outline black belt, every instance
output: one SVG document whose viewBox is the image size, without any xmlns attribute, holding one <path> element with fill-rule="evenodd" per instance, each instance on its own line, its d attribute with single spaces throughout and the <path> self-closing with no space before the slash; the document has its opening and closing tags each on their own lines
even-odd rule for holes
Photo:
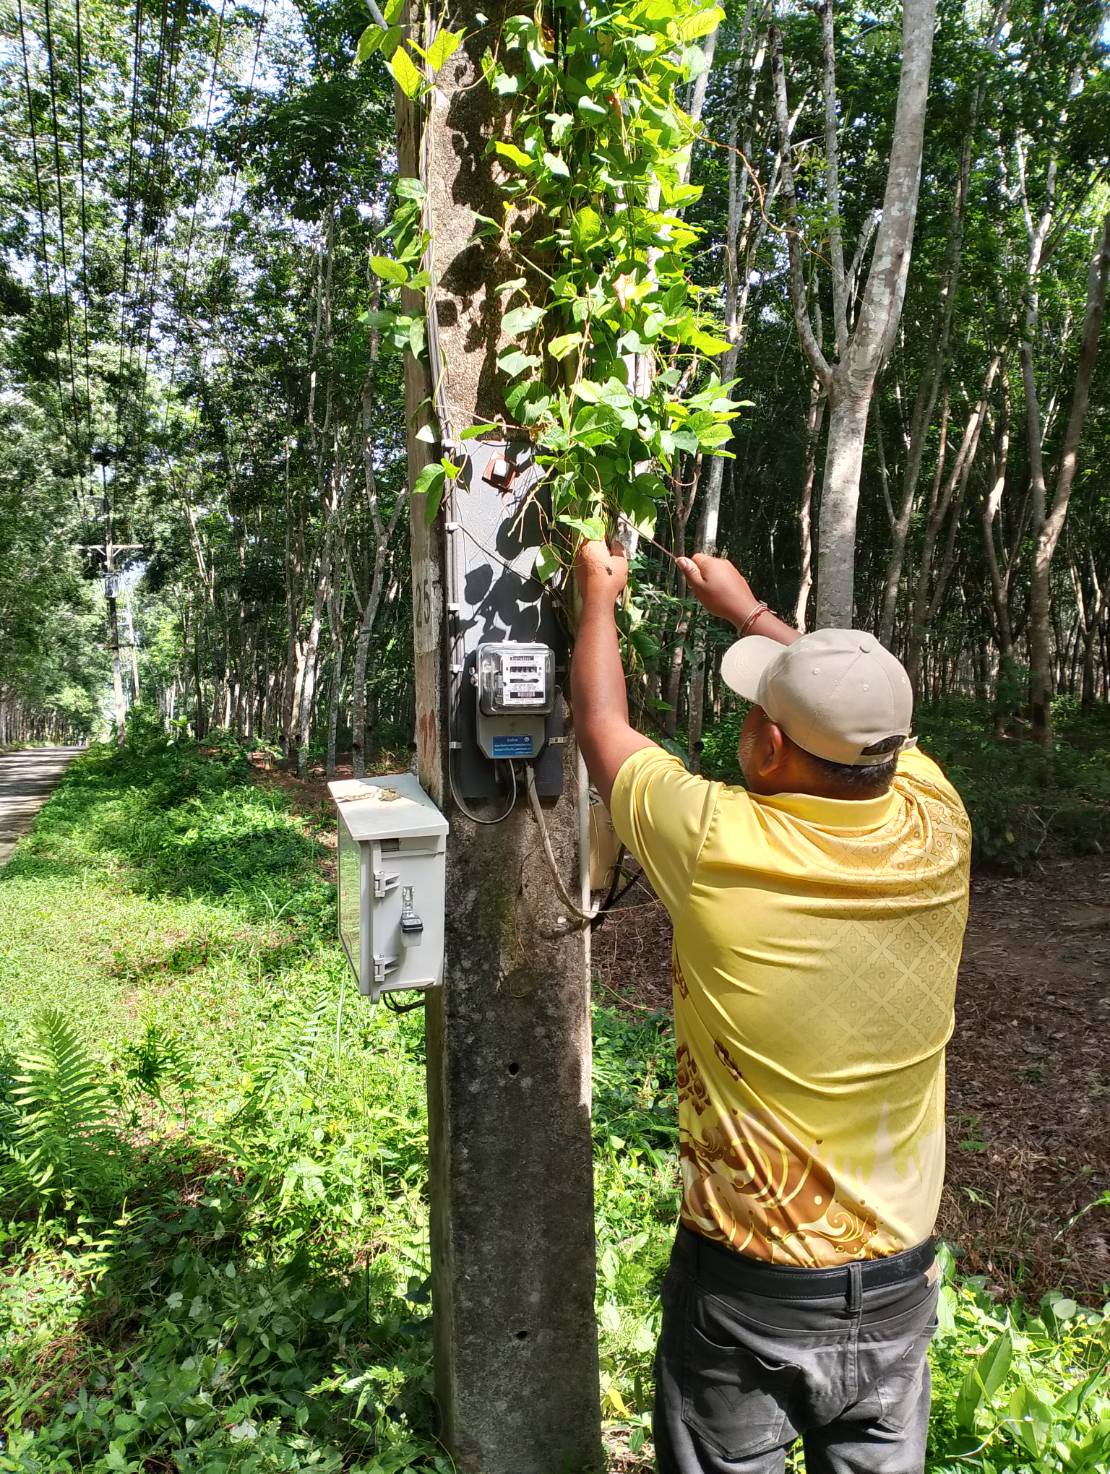
<svg viewBox="0 0 1110 1474">
<path fill-rule="evenodd" d="M 935 1260 L 935 1243 L 931 1238 L 908 1250 L 882 1258 L 854 1262 L 850 1265 L 816 1269 L 769 1264 L 738 1253 L 683 1226 L 678 1229 L 673 1259 L 709 1289 L 715 1281 L 725 1291 L 747 1292 L 783 1299 L 805 1299 L 849 1294 L 851 1281 L 854 1277 L 861 1290 L 874 1289 L 902 1283 L 926 1272 Z"/>
</svg>

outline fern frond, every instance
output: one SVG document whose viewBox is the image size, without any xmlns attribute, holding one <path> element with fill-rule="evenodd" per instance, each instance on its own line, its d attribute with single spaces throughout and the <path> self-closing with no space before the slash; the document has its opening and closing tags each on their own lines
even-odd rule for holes
<svg viewBox="0 0 1110 1474">
<path fill-rule="evenodd" d="M 242 1115 L 254 1112 L 274 1095 L 293 1083 L 303 1081 L 307 1076 L 312 1057 L 316 1050 L 332 1001 L 327 991 L 321 991 L 310 1009 L 304 1015 L 294 1015 L 279 1034 L 269 1041 L 258 1064 L 251 1067 L 254 1084 L 250 1098 L 237 1114 Z"/>
<path fill-rule="evenodd" d="M 102 1069 L 92 1058 L 66 1016 L 59 1008 L 48 1008 L 37 1014 L 32 1039 L 32 1051 L 19 1060 L 13 1083 L 12 1099 L 25 1124 L 33 1129 L 48 1130 L 68 1138 L 96 1133 L 106 1128 L 109 1119 L 110 1101 L 101 1079 Z"/>
<path fill-rule="evenodd" d="M 0 1200 L 14 1212 L 77 1201 L 90 1201 L 114 1194 L 120 1183 L 123 1144 L 111 1129 L 111 1101 L 102 1079 L 103 1067 L 96 1062 L 63 1012 L 49 1007 L 35 1017 L 28 1051 L 14 1062 L 5 1096 L 0 1099 Z"/>
</svg>

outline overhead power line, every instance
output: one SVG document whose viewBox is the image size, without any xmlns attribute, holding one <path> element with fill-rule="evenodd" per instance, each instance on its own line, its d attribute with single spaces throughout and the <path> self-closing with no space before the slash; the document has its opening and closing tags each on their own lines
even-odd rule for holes
<svg viewBox="0 0 1110 1474">
<path fill-rule="evenodd" d="M 216 265 L 216 279 L 229 258 L 229 248 L 241 162 L 245 125 L 241 120 L 237 134 L 233 156 L 230 191 L 219 256 Z M 251 65 L 245 98 L 241 112 L 243 120 L 248 116 L 256 80 L 265 25 L 268 0 L 262 0 L 255 36 Z M 171 391 L 176 381 L 175 371 L 180 342 L 176 336 L 168 387 Z M 198 178 L 198 194 L 194 201 L 186 260 L 191 246 L 199 196 L 200 182 Z M 216 337 L 227 350 L 218 323 L 213 321 L 210 337 Z M 203 384 L 205 363 L 203 353 L 197 360 L 197 373 Z M 167 392 L 162 424 L 163 431 L 168 419 L 169 397 Z M 221 26 L 224 12 L 221 6 Z M 211 107 L 212 92 L 208 99 Z M 222 44 L 218 37 L 217 47 Z M 206 132 L 209 123 L 206 117 Z M 188 279 L 183 285 L 183 294 Z"/>
<path fill-rule="evenodd" d="M 187 7 L 184 0 L 178 0 L 174 8 L 170 34 L 166 101 L 164 106 L 160 159 L 157 164 L 156 186 L 159 209 L 148 269 L 145 341 L 142 351 L 141 384 L 132 440 L 134 469 L 138 470 L 138 458 L 145 442 L 144 421 L 158 289 L 158 271 L 167 215 L 166 204 L 170 151 L 170 130 L 176 101 L 179 76 L 182 13 Z"/>
<path fill-rule="evenodd" d="M 89 292 L 85 156 L 85 137 L 83 93 L 84 87 L 81 6 L 81 0 L 75 0 L 75 34 L 78 118 L 78 150 L 80 178 L 80 217 L 83 339 L 86 403 L 89 437 L 90 457 L 93 451 L 94 437 L 92 405 L 88 310 Z"/>
<path fill-rule="evenodd" d="M 159 153 L 159 122 L 163 107 L 163 90 L 167 74 L 166 35 L 170 0 L 161 0 L 154 85 L 149 115 L 148 140 L 139 193 L 140 225 L 135 275 L 138 283 L 138 294 L 129 326 L 127 353 L 128 378 L 133 376 L 142 333 L 142 317 L 149 293 L 151 249 L 148 244 L 147 227 Z M 125 429 L 120 441 L 121 448 L 125 448 L 134 430 L 133 421 L 129 430 Z M 147 245 L 145 265 L 143 264 L 144 246 Z M 172 38 L 170 64 L 172 68 Z"/>
<path fill-rule="evenodd" d="M 221 0 L 206 111 L 199 153 L 197 187 L 193 200 L 188 229 L 180 285 L 182 299 L 187 300 L 188 281 L 191 262 L 191 256 L 203 177 L 203 170 L 207 152 L 209 132 L 218 78 L 218 70 L 223 44 L 224 24 L 227 0 Z M 168 383 L 173 385 L 180 342 L 179 338 L 175 336 Z M 163 429 L 168 411 L 168 395 L 163 416 Z"/>
</svg>

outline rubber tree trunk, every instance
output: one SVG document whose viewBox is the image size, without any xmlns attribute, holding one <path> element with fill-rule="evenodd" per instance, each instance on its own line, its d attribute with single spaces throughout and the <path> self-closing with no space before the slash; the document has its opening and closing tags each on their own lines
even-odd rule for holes
<svg viewBox="0 0 1110 1474">
<path fill-rule="evenodd" d="M 855 543 L 861 469 L 871 393 L 869 384 L 866 392 L 847 396 L 842 394 L 833 399 L 830 407 L 819 527 L 817 625 L 821 627 L 851 627 L 854 595 Z"/>
<path fill-rule="evenodd" d="M 996 352 L 990 362 L 980 397 L 970 414 L 953 464 L 930 508 L 923 539 L 920 564 L 912 608 L 906 666 L 916 697 L 919 693 L 922 650 L 929 621 L 943 592 L 946 583 L 945 562 L 950 573 L 957 518 L 961 509 L 980 442 L 993 385 L 1002 361 L 1001 352 Z M 949 552 L 940 569 L 933 570 L 933 558 L 940 533 L 951 511 Z M 943 448 L 938 470 L 943 472 Z M 931 586 L 935 597 L 929 597 Z"/>
<path fill-rule="evenodd" d="M 1065 432 L 1051 506 L 1037 531 L 1030 596 L 1030 696 L 1034 738 L 1049 750 L 1052 744 L 1051 707 L 1050 575 L 1053 558 L 1065 524 L 1089 400 L 1091 381 L 1098 353 L 1110 271 L 1110 213 L 1104 220 L 1089 268 L 1085 317 L 1069 417 Z M 1023 369 L 1026 383 L 1029 437 L 1039 436 L 1039 415 L 1036 409 L 1036 392 L 1030 345 L 1023 345 Z"/>
<path fill-rule="evenodd" d="M 826 408 L 825 391 L 815 377 L 811 384 L 810 395 L 806 418 L 806 434 L 802 484 L 799 507 L 800 574 L 798 591 L 795 602 L 794 623 L 799 630 L 806 630 L 808 608 L 814 580 L 814 559 L 812 518 L 814 489 L 816 478 L 818 446 Z"/>
<path fill-rule="evenodd" d="M 427 995 L 427 1018 L 432 1276 L 436 1394 L 444 1438 L 463 1474 L 574 1474 L 602 1466 L 596 1321 L 590 1084 L 591 1060 L 586 932 L 568 924 L 530 811 L 521 803 L 495 827 L 473 824 L 450 800 L 450 647 L 444 595 L 443 515 L 429 527 L 422 495 L 410 499 L 413 600 L 421 615 L 414 631 L 417 762 L 422 784 L 448 812 L 446 986 Z M 435 276 L 428 303 L 438 328 L 440 373 L 455 432 L 504 417 L 503 382 L 490 366 L 501 341 L 501 283 L 519 275 L 517 262 L 499 240 L 474 240 L 474 216 L 504 217 L 487 141 L 498 136 L 503 107 L 482 80 L 482 54 L 511 11 L 496 3 L 480 23 L 470 6 L 451 13 L 451 27 L 467 36 L 427 96 L 424 149 L 416 106 L 397 95 L 400 172 L 425 177 Z M 545 811 L 563 885 L 578 894 L 578 818 L 575 749 L 564 750 L 564 796 Z M 432 452 L 416 434 L 426 422 L 432 386 L 426 361 L 405 360 L 410 485 Z M 414 38 L 430 46 L 425 10 L 411 1 L 407 16 Z M 466 527 L 466 496 L 459 496 L 452 515 Z M 405 293 L 409 310 L 424 311 L 424 298 Z M 433 4 L 431 27 L 445 18 Z"/>
<path fill-rule="evenodd" d="M 895 337 L 904 301 L 917 209 L 925 118 L 937 0 L 904 0 L 900 79 L 880 224 L 855 326 L 846 340 L 844 316 L 838 309 L 835 331 L 837 353 L 830 364 L 814 332 L 804 280 L 800 224 L 789 145 L 790 129 L 781 36 L 776 30 L 772 45 L 776 113 L 784 150 L 783 176 L 790 262 L 790 291 L 795 322 L 804 356 L 829 395 L 829 423 L 819 525 L 816 624 L 823 627 L 849 626 L 853 619 L 856 528 L 863 452 L 869 408 L 878 373 Z M 832 0 L 824 0 L 822 11 L 825 110 L 828 118 L 836 112 Z M 842 254 L 833 264 L 833 303 L 847 300 Z M 828 192 L 833 195 L 836 129 L 826 129 Z"/>
</svg>

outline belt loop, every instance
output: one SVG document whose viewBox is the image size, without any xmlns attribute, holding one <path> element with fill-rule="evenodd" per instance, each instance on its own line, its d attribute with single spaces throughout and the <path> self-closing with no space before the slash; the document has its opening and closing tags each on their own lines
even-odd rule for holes
<svg viewBox="0 0 1110 1474">
<path fill-rule="evenodd" d="M 849 1275 L 848 1298 L 848 1312 L 854 1314 L 858 1314 L 862 1307 L 862 1267 L 860 1262 L 854 1261 L 847 1265 Z"/>
</svg>

